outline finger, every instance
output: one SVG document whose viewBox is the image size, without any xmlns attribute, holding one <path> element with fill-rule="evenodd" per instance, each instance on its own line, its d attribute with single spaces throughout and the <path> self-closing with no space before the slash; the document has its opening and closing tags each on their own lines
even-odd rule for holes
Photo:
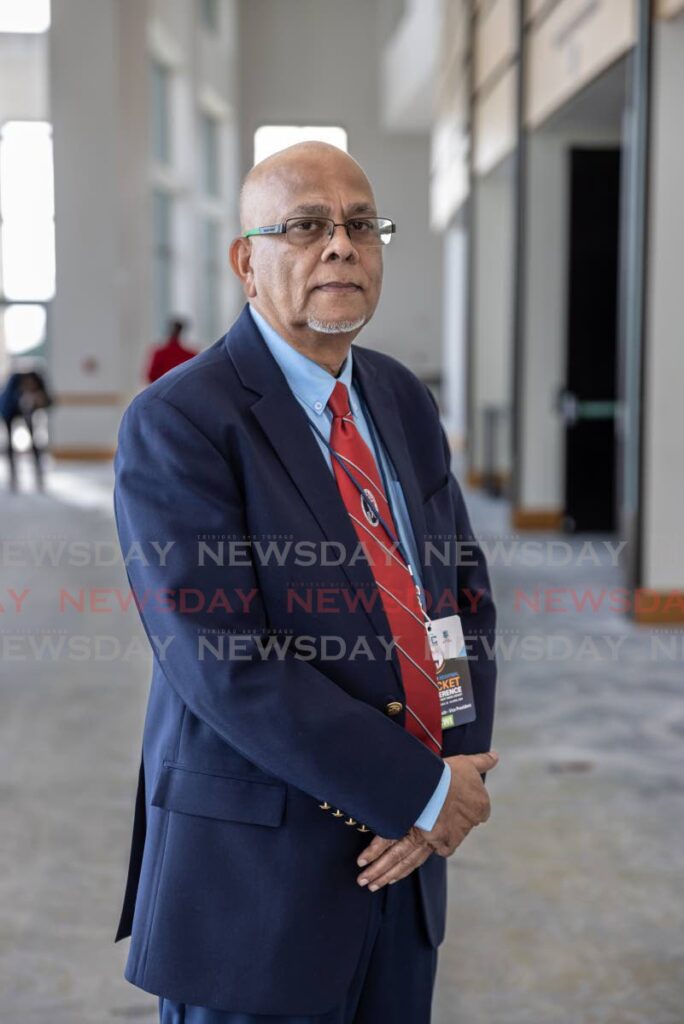
<svg viewBox="0 0 684 1024">
<path fill-rule="evenodd" d="M 499 754 L 495 751 L 488 751 L 490 752 L 479 753 L 471 755 L 466 755 L 468 759 L 480 773 L 484 773 L 493 770 L 499 762 Z"/>
<path fill-rule="evenodd" d="M 432 851 L 428 848 L 414 848 L 409 854 L 369 885 L 369 891 L 376 891 L 386 885 L 394 883 L 409 875 L 427 859 Z"/>
<path fill-rule="evenodd" d="M 409 834 L 396 842 L 381 855 L 372 865 L 365 868 L 357 879 L 360 885 L 373 883 L 376 878 L 385 873 L 418 846 L 427 845 L 419 842 Z"/>
<path fill-rule="evenodd" d="M 373 862 L 391 846 L 398 841 L 396 840 L 387 839 L 376 835 L 366 848 L 363 850 L 357 859 L 357 864 L 362 867 Z"/>
</svg>

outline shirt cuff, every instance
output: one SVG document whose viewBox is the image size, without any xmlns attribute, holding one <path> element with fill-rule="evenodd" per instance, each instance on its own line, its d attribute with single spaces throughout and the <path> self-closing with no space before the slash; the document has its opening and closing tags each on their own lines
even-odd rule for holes
<svg viewBox="0 0 684 1024">
<path fill-rule="evenodd" d="M 419 817 L 415 823 L 416 826 L 427 831 L 432 829 L 445 801 L 447 793 L 449 789 L 451 778 L 451 773 L 450 766 L 445 762 L 442 775 L 432 795 Z"/>
</svg>

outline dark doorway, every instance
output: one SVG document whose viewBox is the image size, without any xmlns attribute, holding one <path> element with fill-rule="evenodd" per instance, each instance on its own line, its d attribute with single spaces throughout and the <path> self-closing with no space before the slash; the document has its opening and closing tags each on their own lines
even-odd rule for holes
<svg viewBox="0 0 684 1024">
<path fill-rule="evenodd" d="M 578 531 L 614 531 L 616 523 L 616 448 L 615 425 L 616 401 L 617 312 L 619 240 L 620 148 L 575 148 L 570 151 L 569 258 L 566 384 L 560 400 L 565 423 L 565 524 L 567 529 Z"/>
</svg>

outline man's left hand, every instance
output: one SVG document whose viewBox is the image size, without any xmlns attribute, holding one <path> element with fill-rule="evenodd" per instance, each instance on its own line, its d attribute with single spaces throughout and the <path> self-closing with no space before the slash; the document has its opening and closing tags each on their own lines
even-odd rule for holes
<svg viewBox="0 0 684 1024">
<path fill-rule="evenodd" d="M 357 860 L 358 866 L 373 865 L 362 872 L 358 880 L 360 885 L 368 884 L 369 891 L 375 891 L 383 886 L 397 881 L 405 877 L 426 861 L 433 851 L 426 838 L 426 832 L 412 825 L 407 834 L 399 840 L 387 839 L 376 835 Z"/>
</svg>

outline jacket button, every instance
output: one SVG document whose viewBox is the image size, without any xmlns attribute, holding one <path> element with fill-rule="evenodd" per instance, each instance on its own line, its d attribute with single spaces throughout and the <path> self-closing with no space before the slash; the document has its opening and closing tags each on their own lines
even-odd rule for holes
<svg viewBox="0 0 684 1024">
<path fill-rule="evenodd" d="M 400 713 L 403 709 L 403 704 L 399 701 L 392 701 L 387 704 L 385 709 L 387 714 L 391 716 L 394 716 Z"/>
</svg>

